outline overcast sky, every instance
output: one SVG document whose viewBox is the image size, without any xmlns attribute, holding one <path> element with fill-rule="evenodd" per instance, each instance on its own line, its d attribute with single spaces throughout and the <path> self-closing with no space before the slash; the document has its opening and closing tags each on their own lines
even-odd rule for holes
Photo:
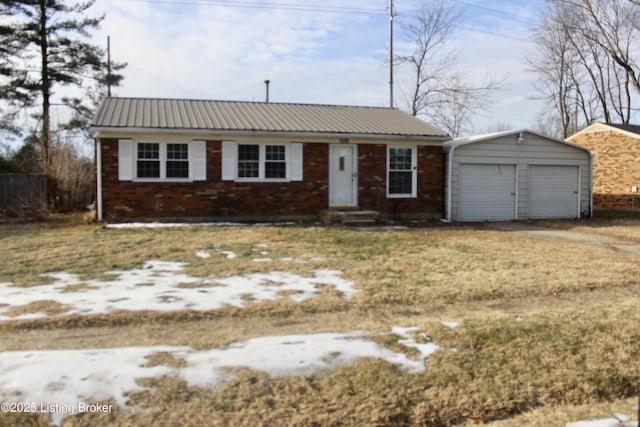
<svg viewBox="0 0 640 427">
<path fill-rule="evenodd" d="M 128 63 L 123 86 L 114 91 L 119 96 L 263 101 L 265 97 L 264 80 L 270 79 L 270 101 L 284 102 L 388 106 L 388 66 L 386 60 L 388 50 L 388 0 L 273 0 L 98 0 L 91 13 L 106 13 L 100 32 L 94 36 L 94 43 L 106 44 L 106 35 L 111 36 L 112 58 Z M 475 126 L 478 133 L 497 123 L 507 123 L 513 128 L 532 128 L 542 108 L 534 86 L 536 76 L 526 71 L 524 59 L 532 50 L 530 29 L 535 26 L 543 0 L 512 1 L 504 0 L 447 0 L 464 9 L 464 22 L 451 41 L 460 51 L 460 64 L 472 81 L 482 81 L 486 75 L 507 76 L 504 89 L 495 95 L 493 108 L 478 115 Z M 402 40 L 401 24 L 415 14 L 419 0 L 395 0 L 396 54 L 409 48 Z M 397 70 L 395 105 L 403 109 L 403 82 L 407 76 Z"/>
</svg>

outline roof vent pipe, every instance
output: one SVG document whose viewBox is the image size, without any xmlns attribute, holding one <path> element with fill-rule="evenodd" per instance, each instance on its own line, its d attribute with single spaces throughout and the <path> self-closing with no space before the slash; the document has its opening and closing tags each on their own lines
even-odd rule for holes
<svg viewBox="0 0 640 427">
<path fill-rule="evenodd" d="M 269 103 L 269 88 L 270 80 L 266 80 L 264 81 L 266 88 L 266 103 Z"/>
</svg>

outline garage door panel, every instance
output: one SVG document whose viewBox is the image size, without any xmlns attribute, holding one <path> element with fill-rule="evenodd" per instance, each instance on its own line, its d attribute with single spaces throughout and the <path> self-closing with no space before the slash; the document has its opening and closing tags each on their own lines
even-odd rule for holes
<svg viewBox="0 0 640 427">
<path fill-rule="evenodd" d="M 516 165 L 504 164 L 461 164 L 459 171 L 459 192 L 458 215 L 460 221 L 509 220 L 515 219 L 516 179 Z"/>
<path fill-rule="evenodd" d="M 575 218 L 579 216 L 578 204 L 579 194 L 579 166 L 569 166 L 529 165 L 529 192 L 528 196 L 529 212 L 529 217 L 533 219 L 558 218 Z"/>
</svg>

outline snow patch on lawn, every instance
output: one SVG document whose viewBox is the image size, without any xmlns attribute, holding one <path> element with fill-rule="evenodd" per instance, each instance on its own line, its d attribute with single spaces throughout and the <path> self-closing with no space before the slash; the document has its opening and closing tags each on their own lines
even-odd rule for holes
<svg viewBox="0 0 640 427">
<path fill-rule="evenodd" d="M 78 412 L 79 404 L 105 400 L 113 398 L 120 407 L 125 407 L 128 393 L 144 389 L 136 383 L 138 379 L 166 376 L 181 378 L 191 386 L 214 387 L 226 379 L 229 368 L 247 367 L 266 372 L 272 376 L 303 375 L 350 364 L 361 358 L 380 358 L 399 366 L 407 372 L 417 373 L 426 371 L 425 359 L 440 347 L 434 344 L 425 345 L 416 343 L 411 334 L 418 328 L 393 328 L 393 333 L 401 336 L 400 344 L 418 349 L 421 355 L 414 360 L 401 353 L 397 353 L 370 340 L 374 334 L 360 331 L 344 333 L 327 333 L 262 337 L 234 343 L 225 348 L 197 351 L 185 346 L 166 346 L 134 347 L 86 350 L 55 350 L 9 351 L 0 353 L 0 400 L 6 402 L 38 402 L 38 404 L 64 406 L 67 411 L 52 413 L 52 419 L 58 425 L 65 416 Z M 148 357 L 159 352 L 168 353 L 187 362 L 184 367 L 157 366 L 145 367 Z"/>
<path fill-rule="evenodd" d="M 638 426 L 637 421 L 632 421 L 628 415 L 622 414 L 614 414 L 613 418 L 599 419 L 590 420 L 574 422 L 567 423 L 565 427 L 634 427 Z"/>
<path fill-rule="evenodd" d="M 458 322 L 452 322 L 445 321 L 441 322 L 441 324 L 446 327 L 453 330 L 457 329 L 460 325 L 460 323 Z"/>
<path fill-rule="evenodd" d="M 222 254 L 226 256 L 227 259 L 233 259 L 237 258 L 237 254 L 232 251 L 224 250 L 219 247 L 215 247 L 214 250 L 217 252 Z"/>
<path fill-rule="evenodd" d="M 356 293 L 353 283 L 340 277 L 340 272 L 332 270 L 315 270 L 312 278 L 286 272 L 277 271 L 219 278 L 201 278 L 188 275 L 183 272 L 186 263 L 159 261 L 147 261 L 142 268 L 125 271 L 114 271 L 106 273 L 116 277 L 109 281 L 92 280 L 84 281 L 76 275 L 63 272 L 51 273 L 45 275 L 54 279 L 53 283 L 29 287 L 18 287 L 5 283 L 0 283 L 0 321 L 47 317 L 46 313 L 27 313 L 13 317 L 4 314 L 13 308 L 38 301 L 49 300 L 70 307 L 63 315 L 79 314 L 83 315 L 106 314 L 119 310 L 140 311 L 214 310 L 227 306 L 244 307 L 248 299 L 254 302 L 273 301 L 287 298 L 297 303 L 316 296 L 319 285 L 331 285 L 345 298 L 350 298 Z"/>
</svg>

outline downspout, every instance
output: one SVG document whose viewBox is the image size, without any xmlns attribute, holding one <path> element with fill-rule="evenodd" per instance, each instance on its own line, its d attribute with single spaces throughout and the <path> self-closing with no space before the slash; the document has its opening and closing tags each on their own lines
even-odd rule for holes
<svg viewBox="0 0 640 427">
<path fill-rule="evenodd" d="M 454 150 L 455 152 L 456 145 L 452 144 L 450 150 L 448 154 L 447 189 L 447 208 L 446 221 L 451 222 L 452 220 L 452 177 L 453 165 L 452 165 Z"/>
<path fill-rule="evenodd" d="M 100 139 L 96 137 L 96 211 L 97 221 L 101 222 L 103 219 L 103 211 L 102 188 L 102 167 L 101 144 Z"/>
<path fill-rule="evenodd" d="M 589 166 L 590 171 L 589 180 L 590 186 L 589 184 L 590 200 L 590 219 L 593 219 L 594 215 L 593 210 L 593 156 L 590 150 L 587 150 L 589 155 L 589 159 L 590 163 Z"/>
</svg>

